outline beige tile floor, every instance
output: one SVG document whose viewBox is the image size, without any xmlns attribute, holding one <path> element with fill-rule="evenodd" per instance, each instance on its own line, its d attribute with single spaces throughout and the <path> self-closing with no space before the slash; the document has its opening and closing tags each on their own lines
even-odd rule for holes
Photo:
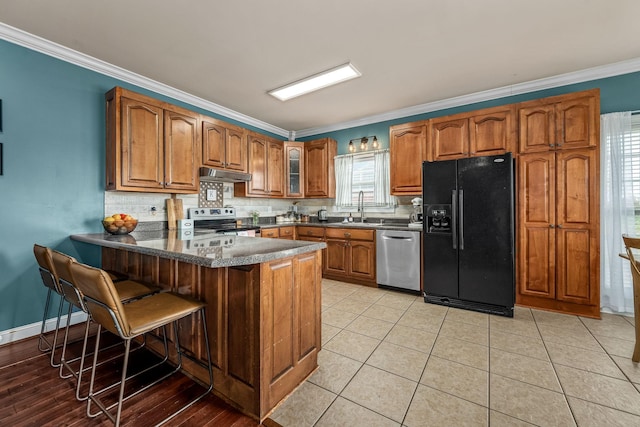
<svg viewBox="0 0 640 427">
<path fill-rule="evenodd" d="M 423 303 L 421 297 L 323 279 L 322 350 L 319 354 L 319 369 L 271 414 L 274 420 L 284 426 L 551 426 L 640 426 L 640 366 L 630 361 L 635 338 L 632 318 L 603 314 L 602 320 L 597 320 L 517 307 L 514 319 Z"/>
</svg>

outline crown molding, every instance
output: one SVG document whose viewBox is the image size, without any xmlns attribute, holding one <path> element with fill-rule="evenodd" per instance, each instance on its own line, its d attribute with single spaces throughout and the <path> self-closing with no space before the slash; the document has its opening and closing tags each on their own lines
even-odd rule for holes
<svg viewBox="0 0 640 427">
<path fill-rule="evenodd" d="M 387 121 L 480 102 L 568 85 L 640 71 L 640 57 L 629 60 L 541 79 L 531 81 L 442 100 L 431 102 L 354 120 L 321 127 L 300 130 L 295 132 L 295 137 L 301 138 L 361 126 Z"/>
<path fill-rule="evenodd" d="M 0 38 L 15 44 L 73 64 L 155 92 L 223 116 L 292 140 L 325 133 L 418 115 L 440 110 L 516 95 L 625 74 L 640 71 L 640 58 L 633 59 L 536 80 L 427 103 L 326 126 L 292 131 L 286 130 L 203 99 L 111 64 L 10 26 L 0 22 Z"/>
<path fill-rule="evenodd" d="M 172 98 L 257 128 L 285 137 L 289 137 L 289 131 L 251 117 L 187 93 L 167 85 L 82 53 L 0 22 L 0 38 L 12 43 L 99 73 Z"/>
</svg>

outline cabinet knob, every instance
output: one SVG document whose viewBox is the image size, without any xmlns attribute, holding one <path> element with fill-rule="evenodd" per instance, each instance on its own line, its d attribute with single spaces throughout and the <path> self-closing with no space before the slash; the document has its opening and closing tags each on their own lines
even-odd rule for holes
<svg viewBox="0 0 640 427">
<path fill-rule="evenodd" d="M 554 224 L 549 224 L 550 229 L 551 228 L 554 228 L 555 227 Z"/>
<path fill-rule="evenodd" d="M 557 146 L 557 147 L 561 147 L 563 144 L 562 143 L 558 143 Z"/>
<path fill-rule="evenodd" d="M 349 237 L 352 235 L 350 233 L 346 232 L 344 234 L 345 237 Z"/>
<path fill-rule="evenodd" d="M 563 228 L 562 224 L 558 224 L 557 227 L 558 228 Z"/>
<path fill-rule="evenodd" d="M 549 144 L 550 149 L 551 148 L 554 148 L 555 145 L 553 144 Z"/>
</svg>

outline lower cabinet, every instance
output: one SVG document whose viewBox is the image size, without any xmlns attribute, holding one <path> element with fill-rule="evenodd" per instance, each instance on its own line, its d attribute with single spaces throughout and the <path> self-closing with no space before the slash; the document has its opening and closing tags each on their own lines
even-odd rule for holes
<svg viewBox="0 0 640 427">
<path fill-rule="evenodd" d="M 323 271 L 323 276 L 329 278 L 373 286 L 377 286 L 376 281 L 375 230 L 359 230 L 336 228 L 326 228 L 325 233 L 327 247 Z"/>
<path fill-rule="evenodd" d="M 295 237 L 295 226 L 284 226 L 281 227 L 264 228 L 260 230 L 260 237 L 265 238 L 277 238 L 293 240 Z"/>
</svg>

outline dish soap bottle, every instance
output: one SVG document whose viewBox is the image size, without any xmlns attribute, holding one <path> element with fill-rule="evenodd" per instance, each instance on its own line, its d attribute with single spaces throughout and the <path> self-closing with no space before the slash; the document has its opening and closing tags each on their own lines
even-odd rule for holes
<svg viewBox="0 0 640 427">
<path fill-rule="evenodd" d="M 349 213 L 348 222 L 353 222 L 353 218 L 351 214 L 352 213 Z"/>
</svg>

